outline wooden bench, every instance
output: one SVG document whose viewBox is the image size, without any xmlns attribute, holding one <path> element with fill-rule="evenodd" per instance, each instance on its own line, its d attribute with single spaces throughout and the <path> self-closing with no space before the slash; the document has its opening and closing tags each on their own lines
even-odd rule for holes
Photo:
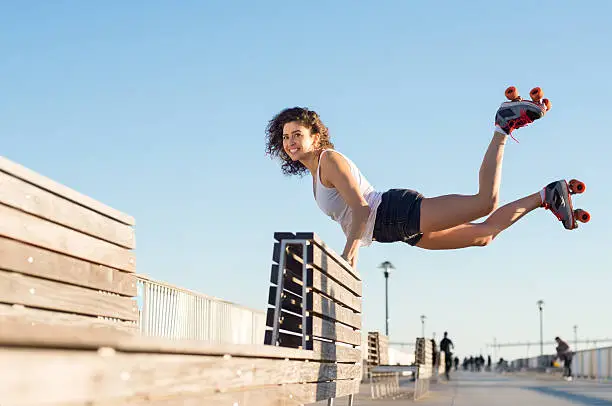
<svg viewBox="0 0 612 406">
<path fill-rule="evenodd" d="M 349 404 L 359 389 L 361 370 L 361 278 L 349 265 L 313 233 L 275 233 L 266 338 L 262 345 L 212 345 L 199 341 L 171 340 L 139 335 L 136 296 L 133 219 L 72 190 L 0 157 L 0 326 L 0 364 L 11 368 L 0 368 L 0 402 L 2 406 L 41 405 L 248 405 L 297 405 L 349 396 Z"/>
<path fill-rule="evenodd" d="M 385 365 L 381 364 L 371 366 L 368 374 L 371 390 L 371 399 L 386 398 L 397 398 L 411 395 L 415 401 L 420 399 L 429 392 L 430 384 L 437 379 L 436 370 L 436 365 L 434 365 L 434 344 L 433 340 L 420 337 L 416 339 L 415 352 L 415 361 L 413 365 Z M 411 387 L 408 385 L 400 385 L 400 377 L 406 374 L 410 375 L 415 384 Z"/>
<path fill-rule="evenodd" d="M 430 385 L 433 375 L 434 363 L 433 357 L 434 345 L 433 340 L 420 337 L 417 340 L 415 350 L 415 363 L 417 367 L 414 391 L 414 400 L 417 400 L 421 398 L 429 392 Z"/>
<path fill-rule="evenodd" d="M 377 331 L 368 331 L 367 366 L 368 370 L 375 366 L 380 365 L 388 365 L 389 359 L 388 337 L 384 335 Z"/>
<path fill-rule="evenodd" d="M 4 332 L 12 322 L 23 323 L 27 321 L 31 323 L 81 325 L 96 329 L 107 328 L 136 332 L 139 315 L 136 300 L 135 258 L 132 251 L 135 246 L 133 219 L 0 156 L 0 325 Z"/>
</svg>

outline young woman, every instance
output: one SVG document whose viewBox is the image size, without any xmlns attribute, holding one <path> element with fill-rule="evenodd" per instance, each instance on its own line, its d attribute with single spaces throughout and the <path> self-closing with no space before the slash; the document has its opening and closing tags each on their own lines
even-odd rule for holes
<svg viewBox="0 0 612 406">
<path fill-rule="evenodd" d="M 498 205 L 503 153 L 507 138 L 515 129 L 523 127 L 544 116 L 550 108 L 549 100 L 526 101 L 516 95 L 511 101 L 502 103 L 495 116 L 495 130 L 480 168 L 478 193 L 471 195 L 452 194 L 434 197 L 425 197 L 417 191 L 406 189 L 390 189 L 383 193 L 374 189 L 355 164 L 346 156 L 335 150 L 327 128 L 315 111 L 299 107 L 285 109 L 272 118 L 266 129 L 267 140 L 266 151 L 269 156 L 280 158 L 285 175 L 303 175 L 309 171 L 313 178 L 313 190 L 315 201 L 323 212 L 339 223 L 347 238 L 342 256 L 355 268 L 360 246 L 368 246 L 374 241 L 382 243 L 402 242 L 425 249 L 438 250 L 488 245 L 499 233 L 536 208 L 543 207 L 551 210 L 567 228 L 575 228 L 567 181 L 563 180 L 552 182 L 541 190 L 497 209 Z M 490 214 L 482 223 L 472 223 L 477 219 Z"/>
</svg>

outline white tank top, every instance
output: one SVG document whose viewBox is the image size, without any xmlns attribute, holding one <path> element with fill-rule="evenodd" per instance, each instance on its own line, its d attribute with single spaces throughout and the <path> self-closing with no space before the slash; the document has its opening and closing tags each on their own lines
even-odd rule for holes
<svg viewBox="0 0 612 406">
<path fill-rule="evenodd" d="M 350 230 L 352 215 L 352 210 L 346 203 L 338 191 L 334 188 L 329 188 L 323 185 L 320 180 L 320 164 L 323 154 L 328 151 L 332 151 L 340 155 L 346 160 L 350 167 L 352 175 L 356 180 L 359 186 L 360 191 L 370 208 L 370 212 L 365 231 L 360 241 L 360 246 L 369 246 L 372 242 L 373 232 L 377 209 L 381 201 L 382 193 L 375 190 L 352 161 L 344 155 L 337 151 L 333 150 L 323 150 L 320 156 L 316 173 L 315 186 L 315 199 L 320 209 L 327 215 L 340 224 L 344 234 L 348 237 Z"/>
</svg>

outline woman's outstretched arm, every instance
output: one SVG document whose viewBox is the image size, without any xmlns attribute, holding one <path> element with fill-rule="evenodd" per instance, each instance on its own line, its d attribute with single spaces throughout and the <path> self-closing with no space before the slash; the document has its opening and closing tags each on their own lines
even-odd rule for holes
<svg viewBox="0 0 612 406">
<path fill-rule="evenodd" d="M 321 162 L 321 170 L 322 182 L 331 184 L 339 193 L 346 203 L 351 208 L 352 216 L 350 231 L 342 255 L 354 268 L 356 265 L 358 253 L 360 245 L 360 240 L 364 234 L 371 209 L 361 193 L 358 183 L 352 174 L 348 163 L 340 154 L 328 153 L 323 155 Z"/>
</svg>

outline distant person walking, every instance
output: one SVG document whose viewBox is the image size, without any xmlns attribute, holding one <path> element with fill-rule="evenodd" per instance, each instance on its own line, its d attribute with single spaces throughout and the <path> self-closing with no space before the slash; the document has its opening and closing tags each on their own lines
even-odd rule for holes
<svg viewBox="0 0 612 406">
<path fill-rule="evenodd" d="M 573 354 L 571 350 L 569 345 L 559 337 L 554 337 L 557 344 L 556 350 L 558 358 L 564 362 L 564 376 L 563 374 L 565 380 L 572 380 L 572 372 L 571 365 Z"/>
<path fill-rule="evenodd" d="M 448 381 L 450 379 L 449 373 L 452 368 L 452 354 L 451 347 L 454 351 L 454 345 L 452 341 L 448 337 L 448 333 L 444 331 L 444 337 L 440 343 L 440 351 L 445 353 L 445 375 Z"/>
</svg>

